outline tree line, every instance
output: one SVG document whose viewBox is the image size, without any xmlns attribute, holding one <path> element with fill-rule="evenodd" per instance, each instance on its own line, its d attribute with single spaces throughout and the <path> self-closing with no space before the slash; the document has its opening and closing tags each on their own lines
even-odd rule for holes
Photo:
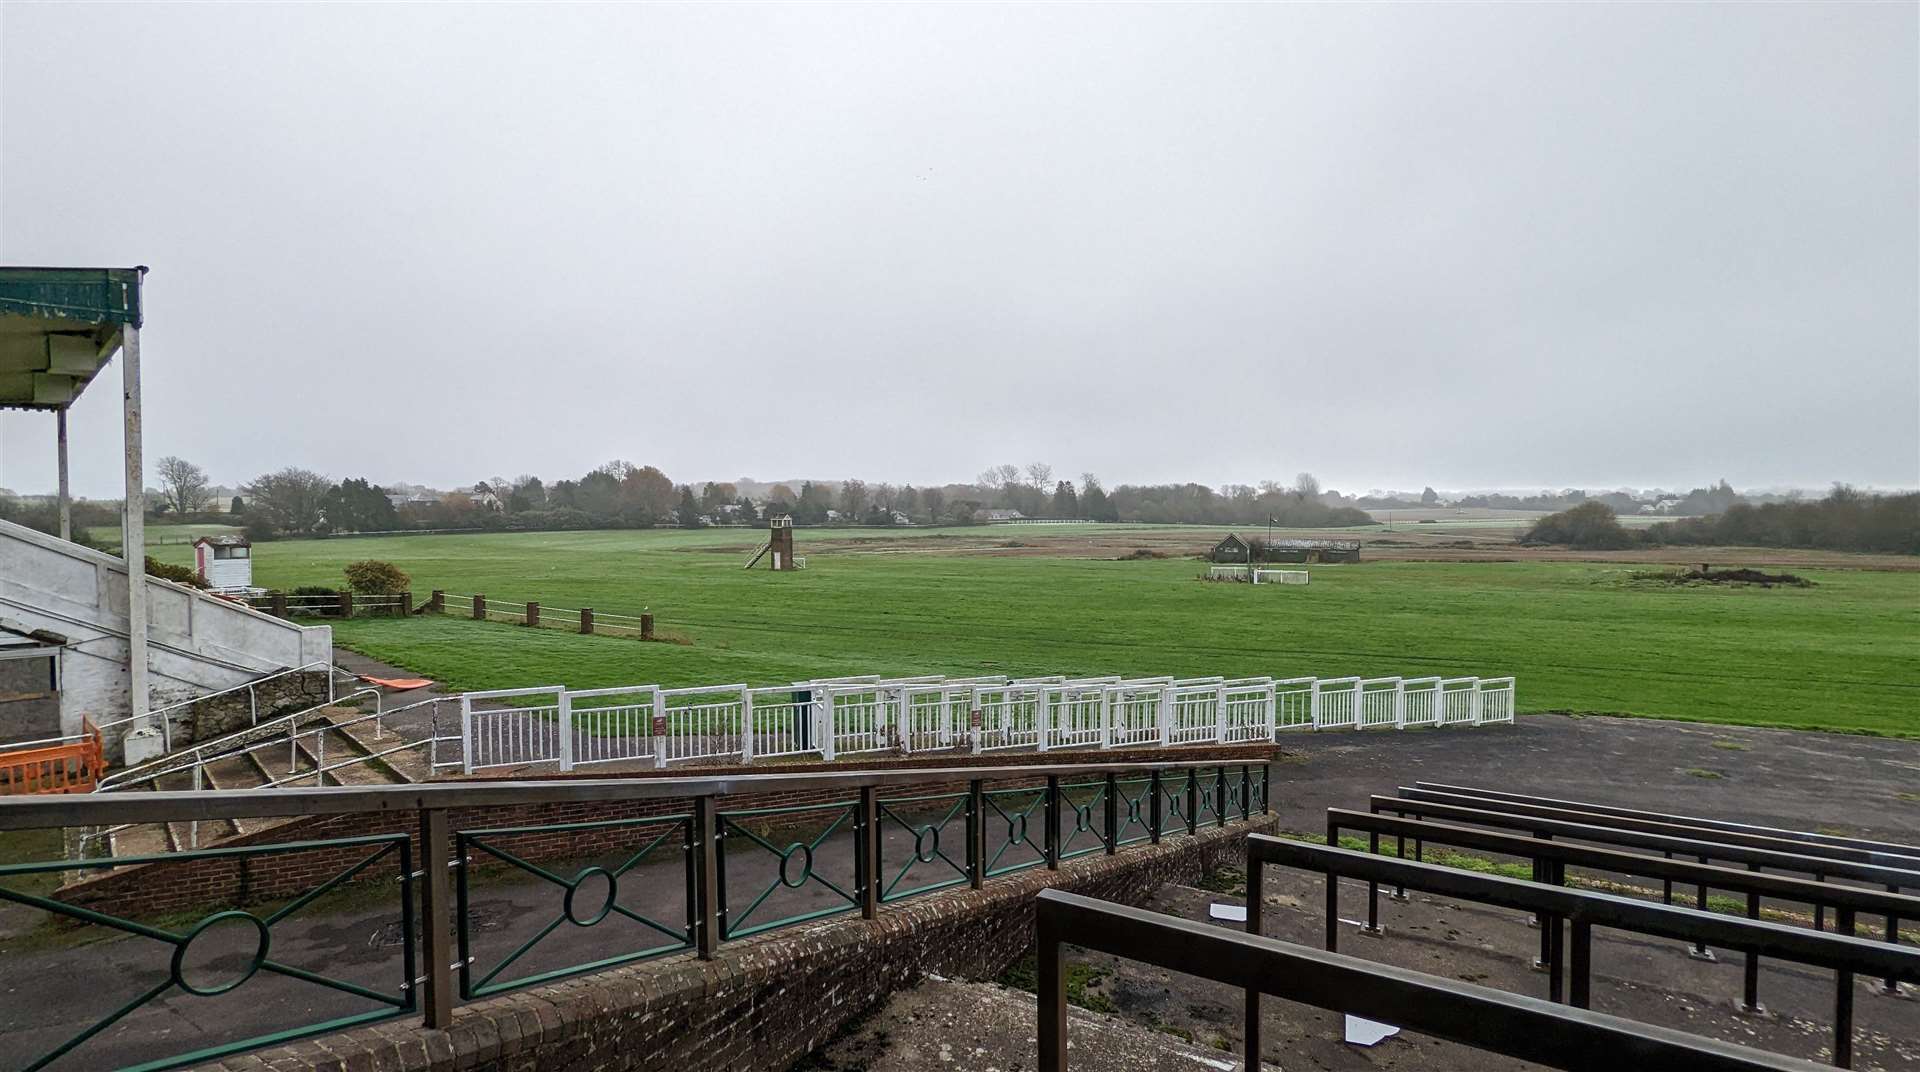
<svg viewBox="0 0 1920 1072">
<path fill-rule="evenodd" d="M 1632 530 L 1620 524 L 1614 510 L 1602 501 L 1590 501 L 1536 521 L 1522 538 L 1522 543 L 1562 545 L 1591 551 L 1657 546 L 1737 546 L 1822 549 L 1843 551 L 1920 554 L 1920 493 L 1872 494 L 1838 483 L 1827 496 L 1817 501 L 1793 500 L 1759 503 L 1736 501 L 1711 515 L 1685 518 Z"/>
</svg>

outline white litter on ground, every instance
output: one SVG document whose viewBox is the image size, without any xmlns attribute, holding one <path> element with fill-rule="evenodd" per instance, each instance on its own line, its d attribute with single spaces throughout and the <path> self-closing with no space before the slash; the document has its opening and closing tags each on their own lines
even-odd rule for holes
<svg viewBox="0 0 1920 1072">
<path fill-rule="evenodd" d="M 1241 906 L 1213 903 L 1209 909 L 1209 915 L 1211 919 L 1225 921 L 1245 922 L 1247 918 L 1247 908 Z"/>
<path fill-rule="evenodd" d="M 1348 1014 L 1345 1017 L 1345 1041 L 1350 1044 L 1370 1047 L 1400 1032 L 1400 1028 Z"/>
</svg>

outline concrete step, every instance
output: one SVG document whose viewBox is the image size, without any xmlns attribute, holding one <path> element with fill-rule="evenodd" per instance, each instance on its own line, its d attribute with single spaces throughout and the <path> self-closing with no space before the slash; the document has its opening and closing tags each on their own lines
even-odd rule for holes
<svg viewBox="0 0 1920 1072">
<path fill-rule="evenodd" d="M 125 857 L 165 855 L 173 851 L 168 831 L 163 824 L 139 824 L 111 833 L 107 839 L 110 854 L 115 857 Z"/>
<path fill-rule="evenodd" d="M 268 779 L 259 765 L 246 755 L 233 755 L 206 764 L 205 777 L 210 788 L 217 790 L 251 789 L 263 786 Z M 277 820 L 270 818 L 248 818 L 231 820 L 235 833 L 249 834 L 273 825 Z"/>
<path fill-rule="evenodd" d="M 364 766 L 380 771 L 386 784 L 427 781 L 430 775 L 425 746 L 399 751 L 389 751 L 407 743 L 407 739 L 391 727 L 380 727 L 377 735 L 373 721 L 354 721 L 360 715 L 335 709 L 325 713 L 328 720 L 335 723 L 350 722 L 354 724 L 337 727 L 339 732 L 329 737 L 329 749 L 337 741 L 345 739 L 367 756 L 388 753 L 370 761 Z"/>
<path fill-rule="evenodd" d="M 368 754 L 355 739 L 338 730 L 328 730 L 323 733 L 310 734 L 299 739 L 306 762 L 314 768 L 327 767 L 324 773 L 325 785 L 368 786 L 393 784 L 395 780 L 386 771 L 367 759 Z"/>
</svg>

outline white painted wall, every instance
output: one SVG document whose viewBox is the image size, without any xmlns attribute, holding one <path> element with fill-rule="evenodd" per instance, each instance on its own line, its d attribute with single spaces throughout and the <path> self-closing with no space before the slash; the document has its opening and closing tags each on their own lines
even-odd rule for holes
<svg viewBox="0 0 1920 1072">
<path fill-rule="evenodd" d="M 78 732 L 83 715 L 103 724 L 130 714 L 127 676 L 127 576 L 120 559 L 0 520 L 0 625 L 22 632 L 44 631 L 67 638 L 62 653 L 61 710 L 62 733 Z M 147 578 L 152 706 L 156 708 L 246 682 L 267 673 L 331 659 L 331 627 L 297 625 L 171 582 Z"/>
</svg>

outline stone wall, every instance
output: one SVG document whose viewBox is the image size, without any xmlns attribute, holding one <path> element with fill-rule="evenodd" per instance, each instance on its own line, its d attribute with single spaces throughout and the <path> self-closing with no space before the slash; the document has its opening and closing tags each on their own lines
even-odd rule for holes
<svg viewBox="0 0 1920 1072">
<path fill-rule="evenodd" d="M 842 917 L 723 944 L 711 962 L 684 954 L 516 992 L 460 1007 L 448 1030 L 427 1031 L 414 1019 L 398 1020 L 227 1059 L 202 1068 L 236 1072 L 346 1072 L 351 1069 L 392 1069 L 398 1072 L 513 1072 L 573 1068 L 612 1072 L 727 1072 L 786 1069 L 899 989 L 911 986 L 927 973 L 973 979 L 990 978 L 1024 953 L 1033 940 L 1033 896 L 1048 886 L 1135 905 L 1167 881 L 1192 881 L 1211 868 L 1243 859 L 1245 834 L 1277 829 L 1273 816 L 1257 816 L 1192 837 L 1068 861 L 1057 872 L 1035 869 L 992 880 L 982 890 L 953 889 L 883 907 L 875 920 Z"/>
<path fill-rule="evenodd" d="M 245 689 L 216 696 L 182 707 L 170 716 L 176 748 L 183 744 L 211 740 L 243 729 L 276 716 L 314 707 L 327 702 L 329 673 L 325 669 L 284 675 L 254 686 L 252 698 Z"/>
</svg>

